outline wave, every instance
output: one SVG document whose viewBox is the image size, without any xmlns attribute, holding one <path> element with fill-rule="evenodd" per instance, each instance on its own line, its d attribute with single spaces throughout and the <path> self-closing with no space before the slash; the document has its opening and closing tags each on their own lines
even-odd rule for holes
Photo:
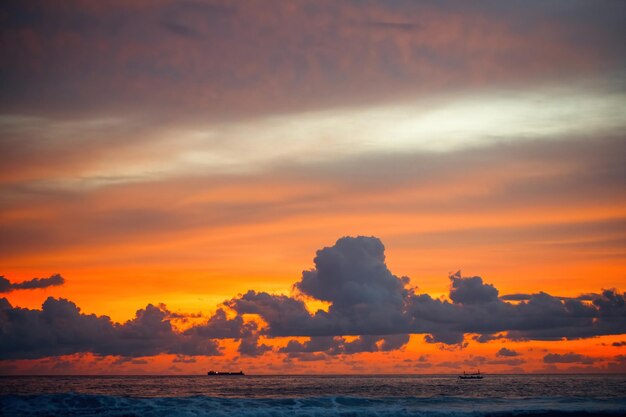
<svg viewBox="0 0 626 417">
<path fill-rule="evenodd" d="M 372 416 L 381 417 L 404 416 L 440 417 L 472 417 L 545 416 L 562 417 L 613 416 L 626 415 L 626 398 L 591 399 L 578 397 L 500 398 L 435 397 L 429 398 L 403 397 L 380 398 L 350 397 L 258 398 L 221 398 L 201 396 L 145 398 L 80 394 L 40 394 L 36 395 L 0 395 L 0 415 L 32 417 L 56 416 L 149 417 L 175 416 L 186 417 L 211 416 L 215 417 L 240 416 L 309 416 L 313 417 L 340 416 Z"/>
</svg>

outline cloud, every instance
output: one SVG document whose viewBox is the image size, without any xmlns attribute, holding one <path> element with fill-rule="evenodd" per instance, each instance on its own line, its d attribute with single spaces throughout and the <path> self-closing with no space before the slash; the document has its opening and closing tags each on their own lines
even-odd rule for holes
<svg viewBox="0 0 626 417">
<path fill-rule="evenodd" d="M 380 336 L 363 335 L 349 341 L 342 337 L 324 336 L 311 337 L 308 341 L 302 342 L 295 340 L 290 340 L 286 346 L 278 350 L 279 353 L 286 353 L 289 357 L 298 359 L 314 357 L 320 358 L 320 355 L 312 356 L 310 354 L 322 353 L 328 356 L 348 355 L 366 352 L 384 352 L 396 350 L 402 348 L 408 343 L 410 338 L 408 334 L 399 334 L 395 335 Z"/>
<path fill-rule="evenodd" d="M 186 355 L 216 355 L 220 354 L 217 342 L 211 339 L 176 332 L 172 326 L 166 312 L 151 304 L 137 311 L 134 318 L 122 324 L 112 322 L 109 317 L 90 314 L 83 314 L 75 304 L 68 300 L 49 297 L 43 304 L 41 310 L 32 310 L 14 307 L 4 298 L 0 299 L 0 359 L 28 359 L 66 355 L 83 352 L 90 352 L 97 355 L 111 355 L 127 357 L 139 357 L 156 355 L 162 353 Z"/>
<path fill-rule="evenodd" d="M 16 290 L 23 290 L 47 288 L 47 287 L 64 285 L 65 279 L 59 274 L 54 274 L 47 278 L 36 278 L 18 283 L 12 283 L 7 279 L 3 276 L 0 276 L 0 293 L 10 292 Z"/>
<path fill-rule="evenodd" d="M 463 278 L 459 272 L 450 276 L 450 301 L 435 299 L 408 287 L 408 278 L 393 275 L 385 265 L 384 247 L 378 238 L 361 236 L 340 238 L 334 246 L 319 250 L 314 260 L 315 268 L 304 272 L 294 287 L 301 295 L 330 303 L 328 311 L 309 312 L 302 300 L 284 295 L 250 292 L 227 301 L 226 305 L 240 314 L 258 314 L 268 324 L 263 332 L 270 336 L 315 336 L 425 334 L 425 342 L 462 345 L 466 334 L 471 333 L 479 334 L 478 341 L 492 340 L 497 333 L 505 332 L 506 337 L 516 340 L 550 340 L 583 338 L 607 334 L 620 334 L 626 331 L 625 295 L 615 290 L 605 290 L 600 294 L 585 295 L 584 299 L 556 297 L 543 292 L 532 294 L 515 305 L 498 298 L 498 290 L 478 277 Z"/>
<path fill-rule="evenodd" d="M 194 357 L 192 356 L 178 355 L 171 361 L 174 363 L 196 363 L 197 361 L 198 360 Z"/>
<path fill-rule="evenodd" d="M 513 350 L 502 347 L 496 354 L 497 357 L 512 357 L 519 356 L 519 353 Z"/>
<path fill-rule="evenodd" d="M 481 277 L 462 277 L 460 270 L 454 274 L 450 276 L 451 283 L 450 298 L 454 303 L 469 304 L 481 304 L 498 301 L 498 290 L 490 284 L 484 284 Z"/>
<path fill-rule="evenodd" d="M 209 318 L 206 322 L 192 327 L 185 332 L 186 335 L 194 335 L 207 338 L 224 339 L 228 338 L 239 339 L 243 337 L 248 337 L 255 333 L 257 329 L 256 323 L 252 322 L 245 323 L 241 315 L 237 315 L 231 319 L 228 318 L 225 309 L 218 308 L 214 315 Z"/>
<path fill-rule="evenodd" d="M 526 363 L 526 360 L 519 358 L 506 358 L 508 359 L 504 359 L 490 360 L 486 362 L 485 363 L 489 365 L 502 365 L 517 366 Z"/>
<path fill-rule="evenodd" d="M 310 328 L 310 315 L 303 301 L 283 295 L 274 295 L 264 292 L 258 292 L 251 290 L 246 293 L 238 297 L 226 301 L 224 304 L 235 311 L 240 315 L 247 314 L 256 314 L 263 318 L 266 322 L 271 323 L 269 328 L 264 331 L 272 336 L 285 336 L 294 335 L 294 329 L 302 326 L 306 326 Z"/>
<path fill-rule="evenodd" d="M 408 326 L 408 319 L 403 311 L 409 290 L 405 288 L 408 282 L 407 276 L 400 278 L 392 274 L 385 265 L 384 247 L 378 238 L 361 236 L 340 238 L 334 246 L 324 248 L 318 251 L 314 261 L 317 268 L 302 272 L 302 278 L 293 287 L 306 297 L 331 303 L 328 311 L 319 310 L 311 316 L 302 300 L 283 295 L 275 295 L 250 291 L 239 297 L 228 300 L 225 304 L 240 314 L 258 314 L 268 323 L 267 334 L 274 336 L 324 336 L 347 335 L 378 335 L 404 333 Z"/>
<path fill-rule="evenodd" d="M 316 337 L 311 337 L 307 342 L 300 342 L 296 340 L 290 340 L 286 346 L 279 349 L 279 352 L 291 354 L 296 353 L 305 353 L 324 352 L 333 355 L 341 353 L 341 347 L 342 339 L 340 338 L 329 336 L 318 336 Z"/>
<path fill-rule="evenodd" d="M 543 362 L 548 364 L 567 363 L 578 363 L 588 365 L 595 363 L 597 359 L 592 357 L 570 352 L 571 353 L 561 354 L 550 353 L 544 356 Z"/>
<path fill-rule="evenodd" d="M 270 346 L 259 343 L 261 337 L 305 336 L 310 339 L 305 342 L 291 340 L 279 352 L 295 357 L 320 357 L 302 354 L 346 355 L 364 352 L 379 352 L 400 349 L 408 343 L 410 334 L 424 334 L 425 342 L 457 347 L 466 346 L 468 334 L 481 343 L 501 337 L 516 340 L 546 340 L 573 339 L 626 333 L 626 295 L 614 289 L 577 298 L 556 297 L 543 292 L 529 295 L 527 300 L 509 303 L 499 298 L 497 289 L 477 276 L 465 278 L 459 272 L 451 275 L 449 299 L 435 299 L 410 287 L 408 278 L 395 276 L 386 266 L 384 246 L 377 237 L 341 237 L 334 245 L 319 250 L 314 260 L 314 268 L 303 272 L 300 280 L 294 284 L 294 296 L 250 291 L 228 300 L 206 321 L 179 333 L 170 322 L 181 317 L 160 304 L 147 306 L 137 311 L 134 318 L 124 323 L 114 323 L 108 317 L 83 314 L 75 304 L 65 299 L 47 298 L 40 311 L 14 307 L 5 299 L 0 299 L 0 359 L 10 359 L 65 355 L 82 352 L 129 357 L 149 356 L 164 353 L 188 356 L 220 354 L 218 339 L 239 339 L 239 354 L 255 357 L 270 351 Z M 593 359 L 571 354 L 547 354 L 543 361 L 547 363 L 566 361 L 586 363 Z M 328 310 L 309 311 L 304 301 L 308 298 L 328 303 Z M 513 358 L 518 353 L 502 347 L 496 357 Z M 521 360 L 501 359 L 497 363 L 517 365 Z M 249 319 L 245 315 L 255 315 L 262 320 Z"/>
<path fill-rule="evenodd" d="M 626 346 L 626 341 L 621 341 L 617 342 L 613 342 L 612 345 L 612 346 L 617 347 L 621 347 Z"/>
<path fill-rule="evenodd" d="M 278 0 L 261 3 L 168 1 L 128 5 L 117 2 L 94 8 L 72 0 L 68 9 L 59 9 L 51 0 L 28 5 L 18 1 L 6 1 L 1 36 L 8 41 L 0 55 L 8 87 L 0 102 L 0 109 L 13 109 L 17 113 L 47 113 L 55 103 L 55 113 L 98 112 L 105 114 L 140 107 L 147 114 L 192 115 L 198 119 L 210 114 L 254 113 L 377 100 L 429 91 L 551 78 L 555 74 L 577 75 L 618 66 L 623 49 L 619 6 L 612 2 L 594 2 L 594 6 L 571 8 L 564 2 L 551 3 L 549 10 L 540 2 L 521 8 L 509 5 L 492 10 L 492 5 L 469 6 L 406 2 L 333 3 L 308 0 L 288 6 Z M 71 69 L 86 76 L 67 78 L 64 71 Z M 202 42 L 188 42 L 201 34 L 205 36 Z"/>
<path fill-rule="evenodd" d="M 499 298 L 504 301 L 526 301 L 530 300 L 531 296 L 530 294 L 521 293 L 518 293 L 514 294 L 509 294 L 500 296 Z"/>
<path fill-rule="evenodd" d="M 242 339 L 238 347 L 238 352 L 243 356 L 256 357 L 264 354 L 264 353 L 272 350 L 272 347 L 268 345 L 259 343 L 259 337 L 258 333 L 253 335 L 249 336 Z"/>
</svg>

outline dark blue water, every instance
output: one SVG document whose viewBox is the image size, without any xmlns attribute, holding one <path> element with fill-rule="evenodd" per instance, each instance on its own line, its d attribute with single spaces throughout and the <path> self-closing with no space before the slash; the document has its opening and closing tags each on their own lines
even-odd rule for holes
<svg viewBox="0 0 626 417">
<path fill-rule="evenodd" d="M 0 377 L 0 415 L 7 416 L 245 416 L 251 415 L 274 416 L 503 416 L 523 415 L 546 416 L 626 416 L 626 375 L 487 375 L 484 380 L 463 381 L 454 376 L 259 376 L 225 377 L 192 376 Z"/>
</svg>

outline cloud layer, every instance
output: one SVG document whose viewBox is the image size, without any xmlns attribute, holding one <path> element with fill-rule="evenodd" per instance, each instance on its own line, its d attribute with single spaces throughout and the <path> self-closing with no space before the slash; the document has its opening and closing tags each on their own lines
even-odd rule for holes
<svg viewBox="0 0 626 417">
<path fill-rule="evenodd" d="M 12 307 L 5 298 L 0 299 L 0 359 L 26 359 L 65 355 L 83 352 L 89 352 L 99 355 L 114 355 L 128 357 L 150 356 L 163 353 L 189 355 L 219 355 L 218 345 L 213 340 L 193 334 L 182 334 L 175 331 L 168 317 L 168 311 L 150 304 L 136 312 L 136 317 L 122 324 L 112 322 L 108 317 L 85 314 L 73 303 L 65 299 L 55 299 L 51 297 L 44 302 L 41 310 L 32 310 Z"/>
<path fill-rule="evenodd" d="M 531 294 L 514 303 L 503 301 L 496 288 L 477 277 L 462 277 L 460 272 L 451 275 L 449 299 L 435 299 L 408 286 L 409 277 L 397 277 L 386 266 L 383 244 L 377 237 L 342 237 L 334 245 L 319 250 L 314 259 L 315 268 L 303 272 L 300 280 L 294 284 L 294 295 L 277 295 L 252 290 L 224 302 L 224 307 L 217 310 L 209 319 L 182 332 L 176 330 L 170 321 L 177 316 L 162 306 L 149 305 L 137 311 L 134 319 L 121 324 L 112 322 L 108 317 L 83 314 L 75 304 L 65 299 L 48 298 L 40 310 L 29 310 L 11 306 L 5 298 L 0 300 L 0 359 L 33 358 L 87 352 L 128 357 L 150 356 L 162 353 L 184 355 L 219 355 L 219 339 L 240 339 L 239 353 L 245 356 L 258 356 L 273 349 L 260 341 L 260 337 L 310 337 L 306 342 L 292 340 L 278 352 L 304 360 L 316 360 L 331 355 L 387 351 L 402 348 L 409 341 L 409 334 L 425 334 L 425 343 L 464 344 L 466 334 L 477 334 L 479 342 L 501 337 L 517 340 L 560 340 L 626 333 L 626 295 L 613 289 L 574 298 L 562 298 L 543 293 Z M 581 362 L 582 358 L 566 355 L 549 354 L 543 360 L 547 363 Z M 328 309 L 308 312 L 306 299 L 328 302 Z M 497 357 L 515 357 L 517 352 L 502 347 Z M 253 316 L 259 318 L 263 324 L 249 318 Z M 344 336 L 358 336 L 350 341 Z"/>
</svg>

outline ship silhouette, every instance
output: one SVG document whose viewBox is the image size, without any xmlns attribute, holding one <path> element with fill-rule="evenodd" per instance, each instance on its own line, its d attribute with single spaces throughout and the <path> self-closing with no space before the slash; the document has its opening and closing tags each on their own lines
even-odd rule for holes
<svg viewBox="0 0 626 417">
<path fill-rule="evenodd" d="M 243 371 L 240 370 L 239 372 L 226 372 L 210 370 L 207 373 L 207 375 L 212 376 L 241 376 L 245 375 Z"/>
<path fill-rule="evenodd" d="M 462 379 L 483 379 L 483 375 L 480 372 L 480 370 L 476 371 L 478 372 L 472 373 L 467 373 L 464 371 L 462 375 L 459 375 L 459 378 Z"/>
</svg>

